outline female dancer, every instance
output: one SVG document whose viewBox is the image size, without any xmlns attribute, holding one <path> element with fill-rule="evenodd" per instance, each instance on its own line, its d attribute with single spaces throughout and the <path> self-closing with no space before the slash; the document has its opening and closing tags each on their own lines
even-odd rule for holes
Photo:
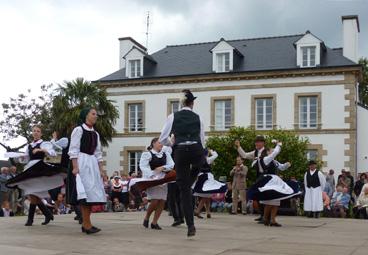
<svg viewBox="0 0 368 255">
<path fill-rule="evenodd" d="M 249 196 L 249 199 L 253 200 L 254 199 L 265 205 L 263 219 L 264 217 L 264 225 L 269 226 L 281 227 L 281 224 L 276 222 L 276 218 L 281 199 L 282 200 L 287 199 L 300 194 L 300 192 L 297 187 L 291 187 L 283 181 L 280 177 L 276 175 L 277 170 L 283 171 L 289 168 L 291 165 L 289 162 L 282 164 L 273 159 L 280 153 L 282 144 L 279 142 L 274 141 L 277 145 L 274 150 L 270 149 L 267 150 L 267 156 L 262 156 L 256 159 L 253 164 L 261 163 L 264 173 L 263 177 L 259 178 L 256 182 L 250 189 L 248 192 Z"/>
<path fill-rule="evenodd" d="M 151 143 L 146 152 L 143 153 L 140 160 L 140 169 L 142 170 L 143 178 L 147 178 L 156 179 L 165 177 L 165 172 L 172 170 L 174 166 L 174 163 L 170 152 L 166 150 L 160 142 L 158 138 L 153 138 Z M 151 228 L 156 230 L 160 230 L 161 228 L 158 224 L 158 220 L 164 208 L 167 197 L 167 184 L 164 184 L 153 187 L 147 189 L 147 196 L 150 201 L 143 224 L 144 228 L 148 228 L 149 224 L 149 220 L 152 213 L 155 212 L 153 220 L 151 224 Z"/>
<path fill-rule="evenodd" d="M 106 203 L 106 197 L 102 177 L 103 173 L 102 154 L 99 134 L 95 131 L 93 127 L 96 123 L 97 119 L 97 111 L 93 108 L 86 108 L 81 111 L 80 116 L 81 125 L 75 128 L 72 133 L 69 151 L 69 155 L 73 166 L 73 174 L 76 175 L 76 183 L 77 199 L 81 206 L 82 218 L 82 232 L 89 234 L 93 234 L 102 230 L 93 226 L 90 219 L 91 213 L 91 206 L 93 205 Z"/>
<path fill-rule="evenodd" d="M 215 180 L 213 175 L 211 172 L 211 165 L 215 160 L 218 156 L 217 152 L 212 150 L 205 150 L 205 154 L 206 160 L 200 170 L 197 181 L 193 185 L 194 192 L 194 196 L 201 198 L 198 206 L 195 212 L 195 216 L 201 219 L 204 218 L 200 214 L 204 205 L 205 209 L 206 207 L 207 218 L 211 218 L 210 210 L 211 196 L 214 193 L 225 193 L 227 189 L 226 183 L 222 183 Z"/>
<path fill-rule="evenodd" d="M 42 199 L 49 196 L 49 190 L 62 186 L 64 183 L 64 179 L 66 176 L 66 170 L 59 166 L 46 163 L 43 161 L 46 156 L 56 156 L 53 146 L 50 142 L 46 142 L 41 139 L 42 135 L 42 131 L 41 126 L 35 125 L 32 129 L 33 142 L 29 144 L 24 155 L 19 158 L 19 163 L 27 163 L 22 173 L 7 181 L 7 186 L 10 188 L 16 188 L 18 187 L 23 190 L 24 195 L 29 197 L 30 203 L 29 211 L 26 226 L 32 226 L 37 205 L 45 216 L 45 220 L 41 225 L 47 225 L 52 220 L 54 220 L 53 214 L 42 201 Z"/>
</svg>

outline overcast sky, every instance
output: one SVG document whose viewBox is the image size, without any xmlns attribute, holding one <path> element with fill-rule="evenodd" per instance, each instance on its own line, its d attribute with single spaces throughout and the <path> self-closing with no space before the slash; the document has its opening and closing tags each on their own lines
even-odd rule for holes
<svg viewBox="0 0 368 255">
<path fill-rule="evenodd" d="M 83 77 L 89 80 L 95 80 L 118 69 L 118 37 L 130 36 L 145 45 L 146 39 L 145 33 L 146 29 L 145 18 L 147 11 L 151 13 L 151 21 L 148 48 L 150 53 L 168 45 L 220 40 L 220 38 L 233 39 L 299 34 L 309 30 L 324 41 L 330 47 L 342 47 L 342 32 L 341 15 L 359 14 L 360 25 L 359 46 L 359 55 L 368 57 L 368 0 L 164 0 L 117 0 L 55 1 L 38 0 L 11 1 L 0 0 L 0 64 L 1 84 L 0 103 L 9 101 L 9 97 L 31 88 L 37 92 L 41 84 L 58 83 L 78 77 Z"/>
</svg>

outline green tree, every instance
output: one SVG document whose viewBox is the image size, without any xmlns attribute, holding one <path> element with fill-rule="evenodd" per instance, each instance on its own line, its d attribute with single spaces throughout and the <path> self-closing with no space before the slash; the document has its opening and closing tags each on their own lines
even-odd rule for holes
<svg viewBox="0 0 368 255">
<path fill-rule="evenodd" d="M 33 96 L 30 89 L 25 93 L 20 94 L 15 98 L 10 98 L 9 103 L 2 103 L 3 118 L 0 122 L 0 133 L 3 134 L 3 139 L 8 140 L 20 136 L 25 137 L 29 142 L 31 139 L 31 127 L 36 124 L 44 124 L 51 123 L 52 116 L 50 111 L 53 98 L 52 92 L 53 84 L 49 85 L 42 85 L 40 89 L 41 89 L 39 97 Z M 43 131 L 44 137 L 49 137 L 52 131 L 49 125 L 44 125 Z"/>
<path fill-rule="evenodd" d="M 360 103 L 364 104 L 364 105 L 368 106 L 368 59 L 366 58 L 361 58 L 358 63 L 362 65 L 362 80 L 359 85 L 359 99 Z"/>
<path fill-rule="evenodd" d="M 96 129 L 100 135 L 102 145 L 106 146 L 111 139 L 115 132 L 114 125 L 118 116 L 118 111 L 111 100 L 107 99 L 107 93 L 105 89 L 101 88 L 98 84 L 87 81 L 82 78 L 78 78 L 72 81 L 66 81 L 56 89 L 56 94 L 53 99 L 51 111 L 53 118 L 54 116 L 53 127 L 64 135 L 69 135 L 73 129 L 79 122 L 79 114 L 82 109 L 88 106 L 96 107 L 99 117 L 96 125 Z"/>
<path fill-rule="evenodd" d="M 230 171 L 234 165 L 238 153 L 234 145 L 234 140 L 239 139 L 242 147 L 245 151 L 250 151 L 254 150 L 254 142 L 256 135 L 260 135 L 259 131 L 250 128 L 236 127 L 230 130 L 227 134 L 210 137 L 207 142 L 207 147 L 218 152 L 219 156 L 216 160 L 213 166 L 213 172 L 216 177 L 223 176 L 227 176 L 229 180 Z M 282 163 L 289 161 L 292 165 L 291 168 L 282 173 L 283 176 L 287 178 L 293 176 L 299 179 L 302 178 L 307 168 L 307 163 L 306 152 L 308 140 L 300 137 L 294 132 L 283 130 L 272 130 L 261 133 L 266 137 L 266 147 L 271 148 L 275 146 L 271 141 L 274 139 L 281 141 L 283 144 L 281 152 L 276 159 Z M 248 174 L 248 181 L 250 184 L 254 182 L 256 177 L 255 170 L 251 169 L 251 160 L 244 160 L 249 169 Z"/>
</svg>

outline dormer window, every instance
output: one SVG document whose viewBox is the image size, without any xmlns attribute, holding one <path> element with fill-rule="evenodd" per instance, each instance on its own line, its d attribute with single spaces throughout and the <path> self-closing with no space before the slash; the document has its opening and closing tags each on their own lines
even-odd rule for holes
<svg viewBox="0 0 368 255">
<path fill-rule="evenodd" d="M 316 46 L 310 46 L 308 47 L 301 47 L 302 55 L 302 67 L 312 67 L 316 66 Z"/>
<path fill-rule="evenodd" d="M 141 60 L 139 59 L 137 60 L 129 60 L 128 69 L 129 67 L 129 77 L 132 78 L 136 78 L 141 76 Z"/>
<path fill-rule="evenodd" d="M 216 54 L 217 62 L 217 72 L 226 72 L 230 71 L 230 53 L 228 52 L 226 53 L 218 53 Z"/>
<path fill-rule="evenodd" d="M 298 66 L 302 68 L 315 67 L 320 65 L 321 63 L 321 57 L 326 49 L 326 47 L 323 42 L 323 41 L 318 38 L 312 34 L 308 31 L 307 31 L 304 36 L 297 40 L 294 44 L 296 48 L 297 57 L 296 61 L 297 65 Z"/>
</svg>

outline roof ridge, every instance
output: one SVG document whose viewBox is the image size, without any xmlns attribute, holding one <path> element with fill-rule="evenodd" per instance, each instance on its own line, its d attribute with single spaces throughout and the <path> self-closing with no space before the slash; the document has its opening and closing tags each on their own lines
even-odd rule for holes
<svg viewBox="0 0 368 255">
<path fill-rule="evenodd" d="M 236 39 L 230 40 L 226 40 L 226 39 L 224 40 L 228 42 L 243 41 L 256 40 L 273 39 L 278 38 L 293 37 L 298 36 L 302 36 L 305 34 L 295 34 L 291 35 L 273 36 L 253 38 L 251 38 Z M 214 43 L 218 43 L 219 41 L 219 40 L 217 41 L 200 42 L 196 43 L 181 44 L 167 45 L 165 46 L 167 47 L 176 47 L 187 46 L 198 45 Z"/>
</svg>

